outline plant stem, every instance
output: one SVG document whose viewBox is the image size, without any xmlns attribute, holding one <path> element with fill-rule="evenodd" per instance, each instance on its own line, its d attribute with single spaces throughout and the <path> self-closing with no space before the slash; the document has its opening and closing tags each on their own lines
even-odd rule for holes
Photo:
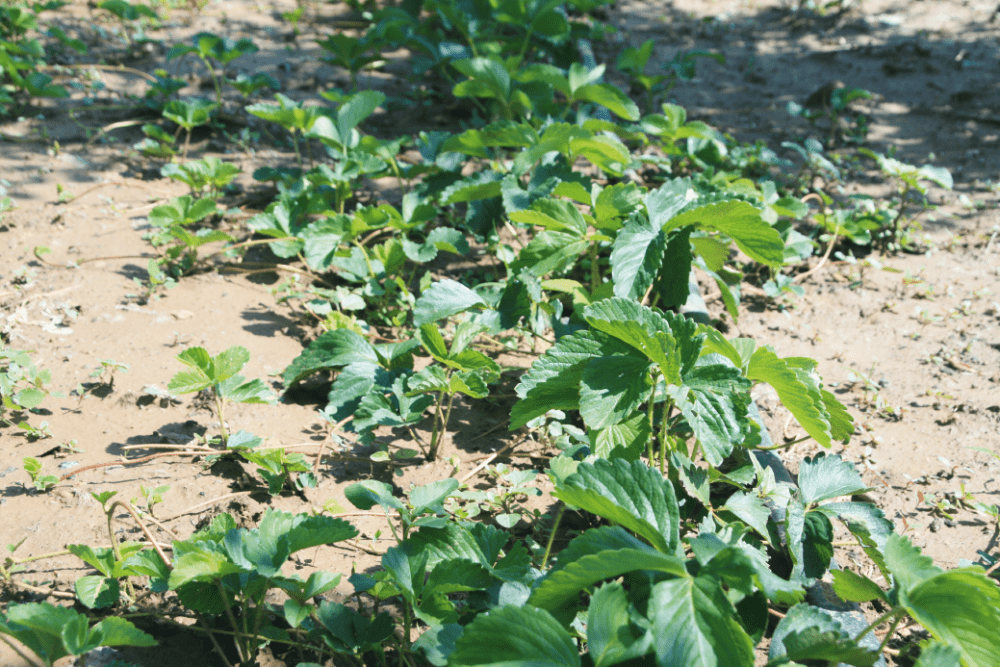
<svg viewBox="0 0 1000 667">
<path fill-rule="evenodd" d="M 878 650 L 880 653 L 885 650 L 888 642 L 894 634 L 897 626 L 903 620 L 903 615 L 899 614 L 893 621 L 885 636 L 879 646 Z"/>
<path fill-rule="evenodd" d="M 904 608 L 900 607 L 896 607 L 891 609 L 873 621 L 855 637 L 854 641 L 857 643 L 876 628 L 891 619 L 895 619 L 891 628 L 895 628 L 896 624 L 901 617 L 906 613 Z"/>
<path fill-rule="evenodd" d="M 443 415 L 441 419 L 440 430 L 436 432 L 437 436 L 428 453 L 428 457 L 430 461 L 436 460 L 442 437 L 446 431 L 453 405 L 456 393 L 451 393 L 448 397 L 448 401 Z"/>
<path fill-rule="evenodd" d="M 234 615 L 230 604 L 227 598 L 225 590 L 220 579 L 216 579 L 215 583 L 219 592 L 224 605 L 227 616 L 236 635 L 234 638 L 240 657 L 241 662 L 246 662 L 247 658 L 243 650 L 243 646 L 239 636 L 240 627 Z"/>
<path fill-rule="evenodd" d="M 298 143 L 298 139 L 295 130 L 291 129 L 290 131 L 292 136 L 292 143 L 296 156 L 297 164 L 301 172 L 303 169 L 303 162 L 302 157 Z"/>
<path fill-rule="evenodd" d="M 223 447 L 227 447 L 228 438 L 228 434 L 225 423 L 224 412 L 224 405 L 218 385 L 213 386 L 214 399 L 216 403 L 218 416 L 220 424 L 220 433 L 221 443 Z"/>
<path fill-rule="evenodd" d="M 116 501 L 105 511 L 107 520 L 107 525 L 109 533 L 109 538 L 116 563 L 123 561 L 119 545 L 113 529 L 113 516 L 115 507 L 122 503 L 120 501 Z M 130 581 L 126 576 L 125 581 L 127 591 L 130 598 L 134 599 L 136 595 Z"/>
<path fill-rule="evenodd" d="M 600 285 L 600 277 L 598 261 L 598 246 L 596 240 L 592 240 L 589 249 L 589 255 L 591 263 L 591 297 L 595 293 Z"/>
<path fill-rule="evenodd" d="M 654 371 L 652 375 L 652 388 L 648 402 L 648 420 L 651 434 L 655 432 L 654 418 L 655 404 L 655 400 L 658 378 L 658 372 Z M 651 436 L 647 442 L 647 455 L 651 466 L 654 454 L 653 445 L 653 439 Z"/>
<path fill-rule="evenodd" d="M 226 667 L 233 667 L 227 658 L 221 646 L 215 637 L 214 632 L 200 613 L 195 612 L 197 619 L 204 627 L 203 631 L 207 633 L 217 653 L 220 657 Z M 160 617 L 178 626 L 183 625 L 171 619 L 167 619 L 164 617 Z M 182 626 L 187 628 L 189 626 Z"/>
<path fill-rule="evenodd" d="M 553 522 L 549 537 L 540 567 L 540 569 L 544 571 L 550 556 L 554 542 L 555 536 L 562 517 L 565 510 L 565 503 L 561 502 L 559 508 Z"/>
</svg>

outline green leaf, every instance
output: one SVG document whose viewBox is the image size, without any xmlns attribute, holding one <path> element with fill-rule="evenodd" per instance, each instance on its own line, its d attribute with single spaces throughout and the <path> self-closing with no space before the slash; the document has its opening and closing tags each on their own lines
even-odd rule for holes
<svg viewBox="0 0 1000 667">
<path fill-rule="evenodd" d="M 634 532 L 663 553 L 672 554 L 676 549 L 679 539 L 679 510 L 672 485 L 661 477 L 659 472 L 640 461 L 627 462 L 619 459 L 609 461 L 598 459 L 593 464 L 581 463 L 575 472 L 553 491 L 553 496 Z"/>
<path fill-rule="evenodd" d="M 752 494 L 738 491 L 729 498 L 721 509 L 730 512 L 764 538 L 769 537 L 768 524 L 770 517 L 770 511 L 762 499 Z"/>
<path fill-rule="evenodd" d="M 528 372 L 523 375 L 515 390 L 520 399 L 514 406 L 511 413 L 511 429 L 516 429 L 551 410 L 579 409 L 579 387 L 587 362 L 596 357 L 609 356 L 622 351 L 621 342 L 601 332 L 581 331 L 563 337 L 534 362 Z"/>
<path fill-rule="evenodd" d="M 718 231 L 732 238 L 743 252 L 756 261 L 775 268 L 780 267 L 784 259 L 784 244 L 779 233 L 762 219 L 760 210 L 746 201 L 734 199 L 731 200 L 697 206 L 671 218 L 668 224 L 671 229 L 696 223 L 699 228 Z"/>
<path fill-rule="evenodd" d="M 619 228 L 619 221 L 630 216 L 641 208 L 643 201 L 642 191 L 634 182 L 614 184 L 601 190 L 593 202 L 593 214 L 595 218 L 595 225 L 598 229 L 609 230 L 615 230 Z"/>
<path fill-rule="evenodd" d="M 237 374 L 250 359 L 250 354 L 248 350 L 240 346 L 233 346 L 218 355 L 212 359 L 214 368 L 213 379 L 216 382 L 220 382 L 229 378 Z"/>
<path fill-rule="evenodd" d="M 799 659 L 807 660 L 814 659 L 823 660 L 827 657 L 822 651 L 830 651 L 831 660 L 848 660 L 849 664 L 870 666 L 878 659 L 879 653 L 858 645 L 854 640 L 826 610 L 806 604 L 798 604 L 790 609 L 776 627 L 772 640 L 769 657 L 774 660 L 784 657 L 794 660 Z M 866 637 L 875 637 L 870 632 Z"/>
<path fill-rule="evenodd" d="M 995 664 L 1000 651 L 1000 640 L 995 629 L 1000 626 L 1000 591 L 993 580 L 986 576 L 982 568 L 970 567 L 940 573 L 912 586 L 906 585 L 899 592 L 899 600 L 909 614 L 937 639 L 958 649 L 962 656 L 962 664 L 968 667 L 987 667 Z"/>
<path fill-rule="evenodd" d="M 534 236 L 530 242 L 519 252 L 517 258 L 510 265 L 511 274 L 516 274 L 526 270 L 536 277 L 542 277 L 566 270 L 576 262 L 579 256 L 585 252 L 588 246 L 588 242 L 569 233 L 548 231 L 542 231 Z"/>
<path fill-rule="evenodd" d="M 652 554 L 656 553 L 654 549 L 619 526 L 603 526 L 586 531 L 571 540 L 569 544 L 556 555 L 556 561 L 551 569 L 552 573 L 585 556 L 621 549 L 630 549 L 638 551 L 646 551 Z"/>
<path fill-rule="evenodd" d="M 853 602 L 866 602 L 876 599 L 887 599 L 881 587 L 867 577 L 848 570 L 830 570 L 833 577 L 833 589 L 837 596 L 846 601 Z"/>
<path fill-rule="evenodd" d="M 99 609 L 112 606 L 118 602 L 120 590 L 118 579 L 98 576 L 85 576 L 77 579 L 74 585 L 74 589 L 79 600 L 90 609 Z"/>
<path fill-rule="evenodd" d="M 805 576 L 811 578 L 821 578 L 829 568 L 833 553 L 833 527 L 829 520 L 822 512 L 806 512 L 804 519 L 801 546 L 801 560 L 802 570 Z"/>
<path fill-rule="evenodd" d="M 649 382 L 648 375 L 652 364 L 637 350 L 627 348 L 627 354 L 594 358 L 586 363 L 580 383 L 580 414 L 588 428 L 599 429 L 619 423 L 632 416 L 633 412 L 649 395 Z"/>
<path fill-rule="evenodd" d="M 762 346 L 754 352 L 746 366 L 746 374 L 751 380 L 767 382 L 774 388 L 782 402 L 811 437 L 824 447 L 830 447 L 833 440 L 845 440 L 853 430 L 851 418 L 835 398 L 823 390 L 821 380 L 815 371 L 816 361 L 798 357 L 779 358 L 770 346 Z"/>
<path fill-rule="evenodd" d="M 922 582 L 933 578 L 943 573 L 943 570 L 935 565 L 930 557 L 922 555 L 920 549 L 912 544 L 907 537 L 893 533 L 887 540 L 884 554 L 886 564 L 894 577 L 896 589 L 907 590 L 915 587 Z"/>
<path fill-rule="evenodd" d="M 681 386 L 668 386 L 667 391 L 685 418 L 697 438 L 706 459 L 714 466 L 719 466 L 724 458 L 730 454 L 734 446 L 743 443 L 751 431 L 750 422 L 747 418 L 751 384 L 737 369 L 719 364 L 697 367 L 685 375 Z"/>
<path fill-rule="evenodd" d="M 656 276 L 656 288 L 660 298 L 661 307 L 665 309 L 683 306 L 687 301 L 691 292 L 690 283 L 690 276 L 693 257 L 690 238 L 693 228 L 689 226 L 673 230 L 669 233 L 659 270 Z"/>
<path fill-rule="evenodd" d="M 840 496 L 853 495 L 871 490 L 864 483 L 854 464 L 841 459 L 839 455 L 827 455 L 820 453 L 814 459 L 806 458 L 800 466 L 798 480 L 802 501 L 809 505 Z"/>
<path fill-rule="evenodd" d="M 440 193 L 440 201 L 442 205 L 446 205 L 483 200 L 499 196 L 502 188 L 502 174 L 490 171 L 488 172 L 478 172 L 447 187 Z"/>
<path fill-rule="evenodd" d="M 376 108 L 384 102 L 386 98 L 385 94 L 379 91 L 369 90 L 364 90 L 350 96 L 346 101 L 341 104 L 337 111 L 337 128 L 341 138 L 345 140 L 349 138 L 353 129 L 372 114 Z"/>
<path fill-rule="evenodd" d="M 474 291 L 454 280 L 446 279 L 436 283 L 422 293 L 414 305 L 414 324 L 418 326 L 445 318 L 463 312 L 472 308 L 487 308 L 486 302 Z"/>
<path fill-rule="evenodd" d="M 871 503 L 857 502 L 839 502 L 820 505 L 817 510 L 823 512 L 832 518 L 836 518 L 844 522 L 852 533 L 866 543 L 870 542 L 874 549 L 866 547 L 866 553 L 878 563 L 884 565 L 882 555 L 885 551 L 887 539 L 895 531 L 892 522 L 886 519 L 883 511 Z"/>
<path fill-rule="evenodd" d="M 277 551 L 279 540 L 286 540 L 290 554 L 304 549 L 322 545 L 327 545 L 353 538 L 359 533 L 352 525 L 343 519 L 322 515 L 294 514 L 270 508 L 266 512 L 256 531 L 260 534 L 263 546 L 273 552 Z"/>
<path fill-rule="evenodd" d="M 596 590 L 591 597 L 587 622 L 587 636 L 588 654 L 596 667 L 607 667 L 644 655 L 649 649 L 652 637 L 650 633 L 637 631 L 631 621 L 628 595 L 620 583 L 608 583 Z"/>
<path fill-rule="evenodd" d="M 704 336 L 696 333 L 698 325 L 680 315 L 653 310 L 628 299 L 613 297 L 596 302 L 585 309 L 584 316 L 591 327 L 616 338 L 644 353 L 649 360 L 659 365 L 661 373 L 668 384 L 680 384 L 682 374 L 686 374 L 698 358 Z"/>
<path fill-rule="evenodd" d="M 752 667 L 754 663 L 753 642 L 736 620 L 737 614 L 717 581 L 708 577 L 685 577 L 658 583 L 653 587 L 649 601 L 651 631 L 658 665 L 683 665 L 687 667 Z"/>
<path fill-rule="evenodd" d="M 545 610 L 528 607 L 505 606 L 493 609 L 489 614 L 479 614 L 465 629 L 455 642 L 455 648 L 449 657 L 448 664 L 454 667 L 484 667 L 492 665 L 499 667 L 512 667 L 516 665 L 531 665 L 535 667 L 580 667 L 581 662 L 578 648 L 570 635 L 555 618 Z"/>
<path fill-rule="evenodd" d="M 100 548 L 96 550 L 87 545 L 67 544 L 66 549 L 107 577 L 112 576 L 115 565 L 115 559 L 114 552 L 108 548 Z"/>
<path fill-rule="evenodd" d="M 393 496 L 392 489 L 388 484 L 375 480 L 366 480 L 348 486 L 343 492 L 348 501 L 358 509 L 367 510 L 377 504 L 388 510 L 392 509 L 399 510 L 404 509 L 403 503 Z"/>
<path fill-rule="evenodd" d="M 470 78 L 455 85 L 452 92 L 457 97 L 481 97 L 507 100 L 510 96 L 511 83 L 509 74 L 502 63 L 488 58 L 478 57 L 476 58 L 453 61 L 452 65 L 460 72 Z"/>
<path fill-rule="evenodd" d="M 620 176 L 631 162 L 631 157 L 627 147 L 620 140 L 604 135 L 590 137 L 581 137 L 570 139 L 569 146 L 574 155 L 584 157 L 603 171 L 614 176 Z"/>
<path fill-rule="evenodd" d="M 212 542 L 200 542 L 190 550 L 177 557 L 169 578 L 169 590 L 175 590 L 191 582 L 208 582 L 220 579 L 226 575 L 240 573 L 242 568 L 230 561 L 226 554 Z"/>
<path fill-rule="evenodd" d="M 835 661 L 859 667 L 871 667 L 879 658 L 879 653 L 858 645 L 853 639 L 844 633 L 830 630 L 824 631 L 814 627 L 810 627 L 803 630 L 790 632 L 784 639 L 784 643 L 787 657 L 794 661 L 803 661 L 820 660 L 829 664 Z"/>
<path fill-rule="evenodd" d="M 325 369 L 333 369 L 355 363 L 363 362 L 378 365 L 380 361 L 375 350 L 363 337 L 348 329 L 336 329 L 324 333 L 310 344 L 283 372 L 282 379 L 286 387 L 290 387 L 312 374 Z"/>
<path fill-rule="evenodd" d="M 548 230 L 568 233 L 582 238 L 586 235 L 587 224 L 579 210 L 570 202 L 546 198 L 534 201 L 529 209 L 511 212 L 509 217 L 513 221 L 518 223 L 538 226 Z"/>
<path fill-rule="evenodd" d="M 27 603 L 25 604 L 12 604 L 8 607 L 6 617 L 0 612 L 0 633 L 12 636 L 36 654 L 48 665 L 69 654 L 62 639 L 62 629 L 82 616 L 69 608 L 56 606 L 46 603 Z"/>
<path fill-rule="evenodd" d="M 935 167 L 931 165 L 924 165 L 918 171 L 921 178 L 931 181 L 948 190 L 953 189 L 953 179 L 949 169 L 942 167 Z"/>
<path fill-rule="evenodd" d="M 81 654 L 91 651 L 98 646 L 99 642 L 93 642 L 89 636 L 88 619 L 81 615 L 71 619 L 63 628 L 61 635 L 65 646 L 69 653 L 74 655 Z"/>
<path fill-rule="evenodd" d="M 443 513 L 444 509 L 442 503 L 448 497 L 460 486 L 457 479 L 449 477 L 425 485 L 414 487 L 409 494 L 409 498 L 414 514 L 423 513 L 429 511 Z"/>
<path fill-rule="evenodd" d="M 248 404 L 275 404 L 278 398 L 262 380 L 256 379 L 246 382 L 242 376 L 236 375 L 218 385 L 219 394 L 225 399 L 234 402 Z"/>
<path fill-rule="evenodd" d="M 392 635 L 394 626 L 392 617 L 386 612 L 381 612 L 373 619 L 341 604 L 324 601 L 316 612 L 316 618 L 322 626 L 321 636 L 324 642 L 337 652 L 362 653 L 378 646 Z"/>
<path fill-rule="evenodd" d="M 162 115 L 166 118 L 189 130 L 195 127 L 209 122 L 211 112 L 215 110 L 219 105 L 204 99 L 194 99 L 185 101 L 175 100 L 167 103 L 163 110 Z"/>
<path fill-rule="evenodd" d="M 937 642 L 932 642 L 924 647 L 923 646 L 919 657 L 912 667 L 961 667 L 961 652 L 955 647 L 948 644 Z"/>
<path fill-rule="evenodd" d="M 558 610 L 579 597 L 580 592 L 601 581 L 614 578 L 633 571 L 650 571 L 667 573 L 679 577 L 687 577 L 683 561 L 675 556 L 645 549 L 618 548 L 582 556 L 547 575 L 537 582 L 527 603 L 551 611 Z"/>
<path fill-rule="evenodd" d="M 455 593 L 486 590 L 496 582 L 489 568 L 464 558 L 451 561 L 442 561 L 430 571 L 422 595 Z"/>
<path fill-rule="evenodd" d="M 664 252 L 667 246 L 667 236 L 659 227 L 650 224 L 648 219 L 643 216 L 636 216 L 628 221 L 616 237 L 610 259 L 615 296 L 641 302 L 647 290 L 652 286 L 664 259 Z"/>
<path fill-rule="evenodd" d="M 639 413 L 624 421 L 610 425 L 602 429 L 589 431 L 592 451 L 596 455 L 603 458 L 619 458 L 629 461 L 638 459 L 645 451 L 647 443 L 652 436 L 652 430 L 646 415 Z"/>
<path fill-rule="evenodd" d="M 135 627 L 130 621 L 117 617 L 108 617 L 90 628 L 89 641 L 96 646 L 125 646 L 146 647 L 155 646 L 157 643 L 153 637 Z"/>
<path fill-rule="evenodd" d="M 293 599 L 286 599 L 282 608 L 283 616 L 292 628 L 298 627 L 310 614 L 316 608 L 311 604 L 301 604 Z"/>
<path fill-rule="evenodd" d="M 638 121 L 640 114 L 637 105 L 622 91 L 609 84 L 590 84 L 579 87 L 573 91 L 573 98 L 594 103 L 603 106 L 621 118 L 631 121 Z"/>
</svg>

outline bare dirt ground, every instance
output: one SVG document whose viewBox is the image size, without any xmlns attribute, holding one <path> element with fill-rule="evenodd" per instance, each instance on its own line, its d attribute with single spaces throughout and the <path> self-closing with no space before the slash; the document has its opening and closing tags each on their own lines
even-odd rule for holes
<svg viewBox="0 0 1000 667">
<path fill-rule="evenodd" d="M 776 307 L 751 287 L 727 335 L 744 335 L 772 345 L 780 355 L 811 356 L 855 417 L 858 432 L 841 454 L 865 467 L 873 500 L 937 562 L 947 568 L 997 552 L 995 522 L 971 509 L 972 502 L 999 503 L 998 460 L 973 448 L 1000 452 L 1000 280 L 997 203 L 999 22 L 993 22 L 996 3 L 941 0 L 868 0 L 826 17 L 771 2 L 633 0 L 607 10 L 613 47 L 656 39 L 656 59 L 667 60 L 679 49 L 706 48 L 726 55 L 726 64 L 700 60 L 697 79 L 677 86 L 672 95 L 689 113 L 744 141 L 762 140 L 780 153 L 780 142 L 823 134 L 784 110 L 831 81 L 867 89 L 876 95 L 855 105 L 869 117 L 868 147 L 919 165 L 932 160 L 954 173 L 955 192 L 932 191 L 938 210 L 923 219 L 927 252 L 850 262 L 834 259 L 804 282 L 805 294 Z M 186 192 L 184 186 L 158 177 L 159 165 L 138 156 L 129 146 L 141 137 L 133 126 L 108 131 L 113 141 L 88 140 L 85 130 L 136 117 L 119 109 L 68 114 L 55 103 L 43 103 L 28 118 L 0 120 L 0 183 L 19 208 L 4 216 L 0 236 L 0 333 L 11 348 L 30 350 L 37 365 L 52 372 L 52 389 L 66 396 L 48 398 L 30 424 L 47 422 L 50 438 L 30 440 L 15 426 L 0 427 L 0 544 L 19 544 L 18 558 L 60 551 L 66 543 L 107 544 L 107 524 L 90 492 L 115 490 L 125 499 L 140 496 L 139 486 L 171 486 L 157 512 L 182 538 L 218 511 L 231 511 L 251 525 L 267 505 L 303 512 L 332 500 L 349 508 L 341 489 L 373 474 L 402 488 L 453 474 L 450 464 L 404 466 L 393 475 L 375 464 L 337 461 L 324 464 L 319 486 L 299 496 L 270 498 L 235 465 L 215 470 L 189 456 L 169 456 L 123 466 L 120 457 L 156 453 L 125 446 L 183 442 L 219 430 L 208 406 L 189 395 L 176 402 L 151 399 L 146 386 L 164 387 L 182 366 L 174 357 L 187 346 L 202 345 L 214 354 L 238 344 L 252 352 L 245 374 L 272 382 L 312 336 L 290 307 L 276 304 L 271 281 L 218 272 L 192 276 L 142 306 L 134 296 L 152 250 L 142 237 L 152 205 Z M 333 31 L 330 18 L 347 15 L 344 4 L 316 5 L 295 42 L 277 14 L 296 4 L 225 1 L 197 13 L 178 10 L 152 36 L 174 45 L 201 30 L 254 38 L 262 51 L 239 61 L 242 71 L 269 71 L 296 100 L 346 82 L 345 73 L 319 62 L 315 39 Z M 274 406 L 232 406 L 228 423 L 310 456 L 328 435 L 312 404 L 281 403 Z M 491 411 L 462 409 L 443 457 L 458 457 L 460 478 L 519 434 L 507 434 L 502 405 Z M 324 549 L 298 564 L 343 573 L 374 567 L 387 545 L 383 517 L 354 516 L 364 538 L 344 548 Z M 288 147 L 268 140 L 244 148 L 211 135 L 196 135 L 192 158 L 211 154 L 241 166 L 246 192 L 256 187 L 249 175 L 258 167 L 293 161 Z M 37 561 L 22 578 L 65 591 L 88 569 L 72 556 Z M 60 475 L 101 463 L 116 464 L 85 470 L 43 495 L 31 490 L 21 464 L 25 456 L 39 457 L 48 472 Z M 450 128 L 447 112 L 428 109 L 419 116 L 377 118 L 372 131 Z M 97 104 L 118 105 L 122 93 L 142 94 L 143 81 L 126 73 L 103 71 Z M 764 391 L 757 396 L 775 441 L 800 435 L 777 401 Z M 108 359 L 130 365 L 102 395 L 74 393 Z M 890 187 L 875 173 L 857 169 L 843 190 L 885 197 Z M 191 74 L 192 92 L 205 83 L 194 73 L 169 68 L 161 50 L 124 63 L 147 72 L 166 65 L 174 74 Z M 527 444 L 499 462 L 541 469 Z M 781 453 L 790 470 L 816 449 L 805 442 Z M 372 76 L 369 85 L 392 91 L 392 74 Z M 83 3 L 60 11 L 84 20 L 90 10 Z M 95 37 L 92 48 L 108 56 L 114 50 Z M 36 245 L 52 248 L 42 263 L 32 253 Z M 0 666 L 20 662 L 2 647 Z M 708 296 L 712 316 L 722 315 L 722 304 Z M 76 198 L 61 203 L 57 184 Z M 115 528 L 133 536 L 123 520 Z"/>
</svg>

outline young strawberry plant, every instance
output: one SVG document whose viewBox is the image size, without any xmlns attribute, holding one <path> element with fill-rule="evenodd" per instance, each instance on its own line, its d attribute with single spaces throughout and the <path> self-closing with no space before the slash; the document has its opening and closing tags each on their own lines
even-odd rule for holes
<svg viewBox="0 0 1000 667">
<path fill-rule="evenodd" d="M 242 55 L 256 53 L 260 49 L 248 38 L 243 38 L 236 41 L 211 33 L 203 32 L 195 35 L 192 39 L 193 45 L 176 44 L 167 52 L 167 61 L 190 54 L 196 55 L 202 62 L 209 74 L 214 84 L 216 95 L 216 104 L 221 106 L 223 101 L 222 96 L 220 78 L 216 71 L 214 63 L 219 63 L 223 69 L 231 62 Z"/>
<path fill-rule="evenodd" d="M 343 541 L 357 536 L 358 530 L 342 519 L 325 516 L 296 515 L 268 508 L 256 529 L 238 528 L 232 516 L 227 514 L 218 515 L 207 528 L 197 532 L 186 540 L 173 542 L 173 560 L 163 561 L 162 553 L 147 549 L 128 558 L 125 565 L 150 578 L 150 588 L 155 591 L 174 591 L 185 606 L 202 616 L 229 623 L 231 641 L 236 647 L 241 665 L 255 664 L 260 648 L 273 640 L 303 647 L 286 630 L 275 624 L 275 613 L 293 629 L 300 626 L 306 617 L 317 613 L 322 619 L 322 607 L 311 602 L 315 597 L 336 587 L 341 576 L 318 571 L 304 581 L 296 575 L 284 576 L 280 570 L 291 555 L 302 550 Z M 283 606 L 273 609 L 264 601 L 271 590 L 282 590 L 288 597 Z"/>
<path fill-rule="evenodd" d="M 45 603 L 10 604 L 6 613 L 0 612 L 0 639 L 9 645 L 29 664 L 37 667 L 37 663 L 7 641 L 7 637 L 11 637 L 34 653 L 45 667 L 51 667 L 58 660 L 66 656 L 81 656 L 101 646 L 132 646 L 145 647 L 157 645 L 155 640 L 149 635 L 139 630 L 127 620 L 117 617 L 108 617 L 95 624 L 91 625 L 87 616 L 72 609 Z"/>
<path fill-rule="evenodd" d="M 213 357 L 202 347 L 187 348 L 176 358 L 191 369 L 175 374 L 168 385 L 168 390 L 180 394 L 210 390 L 216 406 L 216 415 L 219 420 L 221 445 L 228 446 L 229 432 L 225 417 L 225 406 L 231 402 L 255 404 L 270 404 L 276 402 L 276 397 L 263 381 L 256 379 L 248 381 L 238 373 L 251 357 L 249 351 L 239 346 L 234 346 Z"/>
</svg>

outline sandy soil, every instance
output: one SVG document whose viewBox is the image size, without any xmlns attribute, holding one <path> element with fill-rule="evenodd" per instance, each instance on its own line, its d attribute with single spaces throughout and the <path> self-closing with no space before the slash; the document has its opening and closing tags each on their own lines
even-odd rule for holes
<svg viewBox="0 0 1000 667">
<path fill-rule="evenodd" d="M 608 10 L 607 21 L 619 30 L 611 39 L 636 46 L 649 37 L 657 41 L 656 59 L 669 60 L 678 49 L 709 49 L 726 55 L 726 64 L 700 60 L 697 80 L 679 85 L 671 95 L 693 118 L 705 120 L 742 141 L 762 140 L 778 151 L 782 142 L 824 133 L 784 111 L 788 101 L 800 102 L 834 80 L 875 93 L 854 107 L 869 117 L 868 147 L 920 165 L 932 158 L 955 175 L 955 192 L 932 191 L 931 200 L 941 207 L 924 220 L 928 252 L 848 262 L 834 259 L 804 282 L 805 295 L 775 306 L 749 286 L 738 322 L 729 322 L 727 335 L 745 335 L 774 346 L 780 355 L 812 356 L 857 419 L 857 435 L 841 453 L 866 468 L 873 500 L 939 564 L 950 568 L 997 550 L 994 522 L 965 503 L 998 503 L 998 460 L 973 448 L 997 451 L 1000 406 L 1000 276 L 996 180 L 1000 93 L 995 80 L 1000 23 L 993 23 L 996 4 L 942 0 L 868 0 L 826 17 L 771 2 L 630 0 Z M 267 505 L 303 512 L 332 500 L 348 508 L 342 488 L 372 475 L 403 488 L 453 474 L 449 463 L 403 466 L 394 472 L 369 462 L 325 461 L 319 486 L 299 496 L 270 497 L 237 465 L 209 467 L 185 454 L 122 465 L 122 460 L 160 452 L 125 446 L 179 443 L 219 431 L 208 405 L 188 394 L 176 402 L 153 400 L 144 387 L 164 387 L 182 366 L 174 357 L 187 346 L 200 345 L 215 353 L 239 344 L 252 354 L 244 375 L 280 386 L 277 376 L 314 334 L 290 306 L 276 304 L 273 279 L 219 272 L 191 276 L 144 304 L 134 297 L 152 248 L 142 239 L 148 213 L 157 202 L 185 193 L 185 186 L 158 177 L 159 166 L 127 147 L 142 137 L 133 125 L 88 138 L 87 131 L 137 117 L 132 110 L 79 111 L 71 118 L 63 106 L 46 101 L 29 118 L 0 121 L 0 183 L 19 208 L 3 216 L 0 231 L 0 333 L 11 348 L 30 350 L 37 365 L 52 372 L 52 396 L 27 420 L 37 428 L 47 421 L 50 437 L 32 441 L 14 426 L 0 428 L 0 544 L 18 544 L 19 558 L 60 551 L 66 543 L 107 544 L 106 521 L 90 492 L 117 491 L 124 499 L 140 496 L 139 485 L 170 485 L 157 512 L 182 537 L 219 511 L 231 511 L 251 526 Z M 237 61 L 237 71 L 270 71 L 294 99 L 314 99 L 317 91 L 346 83 L 345 73 L 318 62 L 314 39 L 333 30 L 331 19 L 348 11 L 340 4 L 309 6 L 316 16 L 293 43 L 275 14 L 296 7 L 290 2 L 261 6 L 226 0 L 197 13 L 177 10 L 154 36 L 169 46 L 203 30 L 254 38 L 262 52 Z M 228 423 L 310 456 L 327 437 L 327 426 L 306 401 L 230 408 Z M 443 458 L 458 457 L 460 478 L 518 435 L 505 432 L 503 403 L 492 407 L 462 406 Z M 372 568 L 392 541 L 374 536 L 386 526 L 379 516 L 354 516 L 364 539 L 341 548 L 318 549 L 296 565 L 345 573 Z M 292 161 L 288 148 L 267 139 L 248 151 L 215 135 L 196 135 L 191 156 L 214 155 L 240 165 L 245 194 L 257 187 L 249 176 L 258 166 Z M 20 579 L 65 591 L 88 570 L 75 557 L 61 556 L 34 562 Z M 140 76 L 104 70 L 96 105 L 120 106 L 121 94 L 144 91 Z M 20 461 L 39 456 L 47 472 L 61 475 L 93 465 L 44 495 L 31 491 Z M 757 397 L 776 441 L 801 435 L 772 395 L 762 390 Z M 450 123 L 446 113 L 427 110 L 400 129 L 400 117 L 377 118 L 372 130 L 417 131 Z M 842 193 L 889 194 L 889 186 L 863 162 Z M 91 375 L 103 359 L 130 365 L 102 388 Z M 543 466 L 527 443 L 499 460 L 518 467 Z M 163 50 L 123 62 L 146 72 L 165 65 Z M 791 471 L 816 448 L 802 443 L 781 453 Z M 89 10 L 82 4 L 60 11 L 71 26 L 86 18 Z M 401 83 L 391 74 L 373 76 L 370 85 L 390 90 Z M 120 49 L 93 37 L 92 53 L 109 56 Z M 170 71 L 189 75 L 193 88 L 205 85 L 196 68 Z M 130 522 L 116 521 L 115 529 L 130 538 L 138 536 Z M 42 262 L 31 252 L 36 245 L 52 248 Z M 20 663 L 1 647 L 0 665 Z M 721 302 L 708 297 L 712 314 L 722 316 Z M 257 206 L 241 194 L 227 203 Z M 61 203 L 57 184 L 76 198 Z M 843 555 L 865 565 L 860 552 Z M 80 382 L 92 391 L 75 395 Z"/>
</svg>

